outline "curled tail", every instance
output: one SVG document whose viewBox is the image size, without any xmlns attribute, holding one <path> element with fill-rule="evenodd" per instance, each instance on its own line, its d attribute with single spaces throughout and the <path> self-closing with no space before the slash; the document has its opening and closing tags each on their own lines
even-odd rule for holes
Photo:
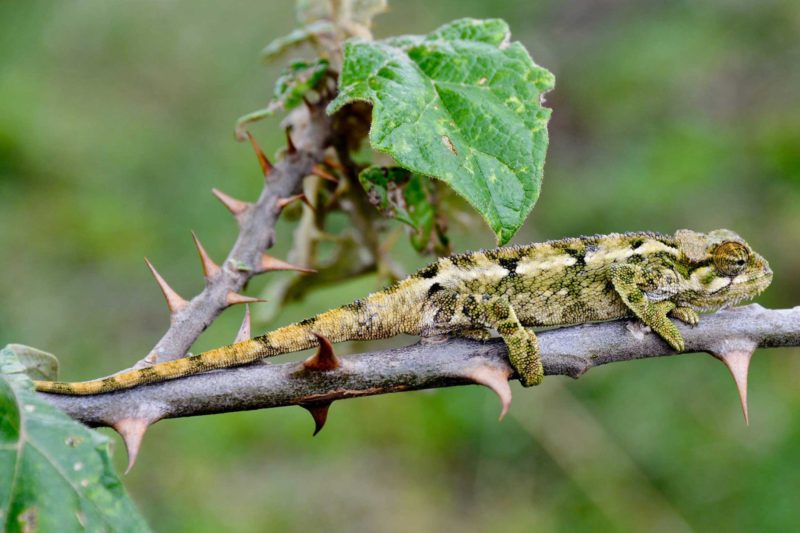
<svg viewBox="0 0 800 533">
<path fill-rule="evenodd" d="M 191 356 L 157 364 L 150 367 L 123 372 L 103 379 L 83 382 L 34 381 L 37 391 L 59 394 L 76 395 L 89 395 L 117 391 L 149 383 L 159 382 L 200 373 L 211 370 L 247 364 L 263 358 L 304 350 L 319 345 L 315 334 L 322 335 L 334 343 L 349 340 L 366 340 L 390 337 L 402 333 L 417 333 L 419 312 L 414 313 L 412 309 L 421 309 L 424 299 L 417 297 L 417 291 L 400 290 L 402 284 L 371 295 L 366 299 L 326 312 L 309 319 L 283 327 L 258 337 Z"/>
</svg>

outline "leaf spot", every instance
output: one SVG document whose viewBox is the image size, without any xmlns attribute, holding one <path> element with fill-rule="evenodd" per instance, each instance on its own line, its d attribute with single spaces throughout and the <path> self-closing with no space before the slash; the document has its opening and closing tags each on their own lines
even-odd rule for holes
<svg viewBox="0 0 800 533">
<path fill-rule="evenodd" d="M 19 515 L 18 520 L 22 527 L 21 530 L 25 533 L 31 533 L 37 531 L 37 514 L 38 512 L 36 507 L 30 507 L 24 511 Z"/>
<path fill-rule="evenodd" d="M 70 436 L 65 439 L 65 444 L 68 446 L 72 447 L 76 447 L 81 444 L 81 443 L 83 439 L 79 437 L 74 436 Z"/>
<path fill-rule="evenodd" d="M 441 138 L 441 139 L 443 143 L 454 155 L 458 155 L 457 151 L 455 147 L 449 137 L 445 135 L 444 134 Z"/>
</svg>

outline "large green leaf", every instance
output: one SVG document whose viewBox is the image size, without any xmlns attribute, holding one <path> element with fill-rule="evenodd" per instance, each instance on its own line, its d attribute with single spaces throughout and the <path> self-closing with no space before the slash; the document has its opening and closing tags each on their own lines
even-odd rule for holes
<svg viewBox="0 0 800 533">
<path fill-rule="evenodd" d="M 149 531 L 144 520 L 128 497 L 112 465 L 108 451 L 109 441 L 106 437 L 76 422 L 41 398 L 36 392 L 17 353 L 19 346 L 10 345 L 0 350 L 0 523 L 5 531 L 71 532 L 76 531 Z M 29 360 L 31 352 L 23 347 Z"/>
<path fill-rule="evenodd" d="M 373 148 L 391 154 L 401 166 L 418 173 L 442 179 L 466 199 L 482 214 L 502 244 L 508 241 L 524 221 L 539 195 L 548 138 L 546 127 L 551 111 L 542 106 L 542 95 L 554 87 L 554 75 L 535 64 L 523 46 L 517 42 L 510 43 L 508 25 L 501 20 L 461 19 L 444 26 L 426 36 L 407 36 L 378 41 L 353 40 L 346 43 L 344 63 L 339 81 L 340 94 L 328 107 L 331 114 L 352 101 L 363 100 L 373 104 L 373 119 L 370 138 Z"/>
</svg>

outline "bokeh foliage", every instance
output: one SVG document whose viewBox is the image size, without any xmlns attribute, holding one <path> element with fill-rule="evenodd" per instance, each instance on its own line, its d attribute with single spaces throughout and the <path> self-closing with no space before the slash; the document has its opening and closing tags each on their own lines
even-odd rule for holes
<svg viewBox="0 0 800 533">
<path fill-rule="evenodd" d="M 496 399 L 478 386 L 336 403 L 325 431 L 311 440 L 312 422 L 301 409 L 284 409 L 162 422 L 152 428 L 126 485 L 151 524 L 164 531 L 302 531 L 315 528 L 363 531 L 435 530 L 508 531 L 666 528 L 684 523 L 701 530 L 776 530 L 794 527 L 800 517 L 795 501 L 800 477 L 799 350 L 760 351 L 751 371 L 751 427 L 743 427 L 733 387 L 721 364 L 702 354 L 595 369 L 577 383 L 553 378 L 534 391 L 516 389 L 512 415 L 498 425 Z M 259 171 L 248 146 L 233 142 L 232 122 L 244 112 L 265 106 L 281 67 L 261 69 L 257 53 L 269 40 L 294 26 L 292 2 L 179 0 L 115 3 L 87 0 L 83 2 L 0 2 L 0 250 L 0 344 L 20 341 L 58 354 L 66 380 L 109 374 L 142 356 L 166 327 L 167 311 L 140 257 L 148 255 L 174 287 L 188 297 L 203 284 L 188 230 L 195 229 L 215 258 L 222 258 L 234 237 L 234 223 L 208 192 L 214 185 L 238 197 L 252 198 L 260 188 Z M 800 109 L 797 105 L 800 6 L 791 0 L 757 2 L 497 2 L 490 1 L 393 2 L 390 13 L 376 19 L 375 35 L 424 34 L 459 16 L 507 19 L 513 34 L 560 82 L 548 96 L 550 145 L 540 201 L 514 242 L 624 230 L 735 229 L 770 260 L 776 279 L 760 303 L 777 307 L 800 303 Z M 266 329 L 345 302 L 375 288 L 375 277 L 327 288 L 284 310 Z M 448 233 L 456 250 L 493 245 L 491 231 L 464 205 Z M 229 311 L 199 340 L 196 351 L 231 341 L 242 311 Z M 282 135 L 275 118 L 252 128 L 264 148 L 281 147 Z M 393 254 L 410 270 L 425 261 L 402 241 Z M 289 249 L 292 224 L 279 227 L 277 256 Z"/>
</svg>

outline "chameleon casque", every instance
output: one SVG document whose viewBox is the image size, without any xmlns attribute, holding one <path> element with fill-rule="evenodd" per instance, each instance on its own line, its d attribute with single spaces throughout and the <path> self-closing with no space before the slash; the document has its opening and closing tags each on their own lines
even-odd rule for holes
<svg viewBox="0 0 800 533">
<path fill-rule="evenodd" d="M 524 386 L 538 385 L 544 377 L 537 337 L 530 327 L 561 326 L 635 316 L 678 351 L 684 350 L 684 340 L 669 316 L 695 326 L 699 320 L 698 312 L 718 310 L 756 296 L 769 285 L 773 276 L 767 262 L 736 234 L 724 229 L 704 234 L 682 229 L 671 236 L 652 233 L 629 233 L 581 237 L 467 253 L 442 258 L 401 281 L 366 298 L 245 341 L 146 368 L 124 372 L 105 379 L 74 383 L 36 381 L 37 390 L 62 394 L 83 395 L 104 393 L 237 365 L 318 346 L 318 334 L 334 342 L 385 338 L 403 333 L 422 336 L 451 334 L 486 340 L 494 329 L 507 345 L 510 361 Z"/>
</svg>

